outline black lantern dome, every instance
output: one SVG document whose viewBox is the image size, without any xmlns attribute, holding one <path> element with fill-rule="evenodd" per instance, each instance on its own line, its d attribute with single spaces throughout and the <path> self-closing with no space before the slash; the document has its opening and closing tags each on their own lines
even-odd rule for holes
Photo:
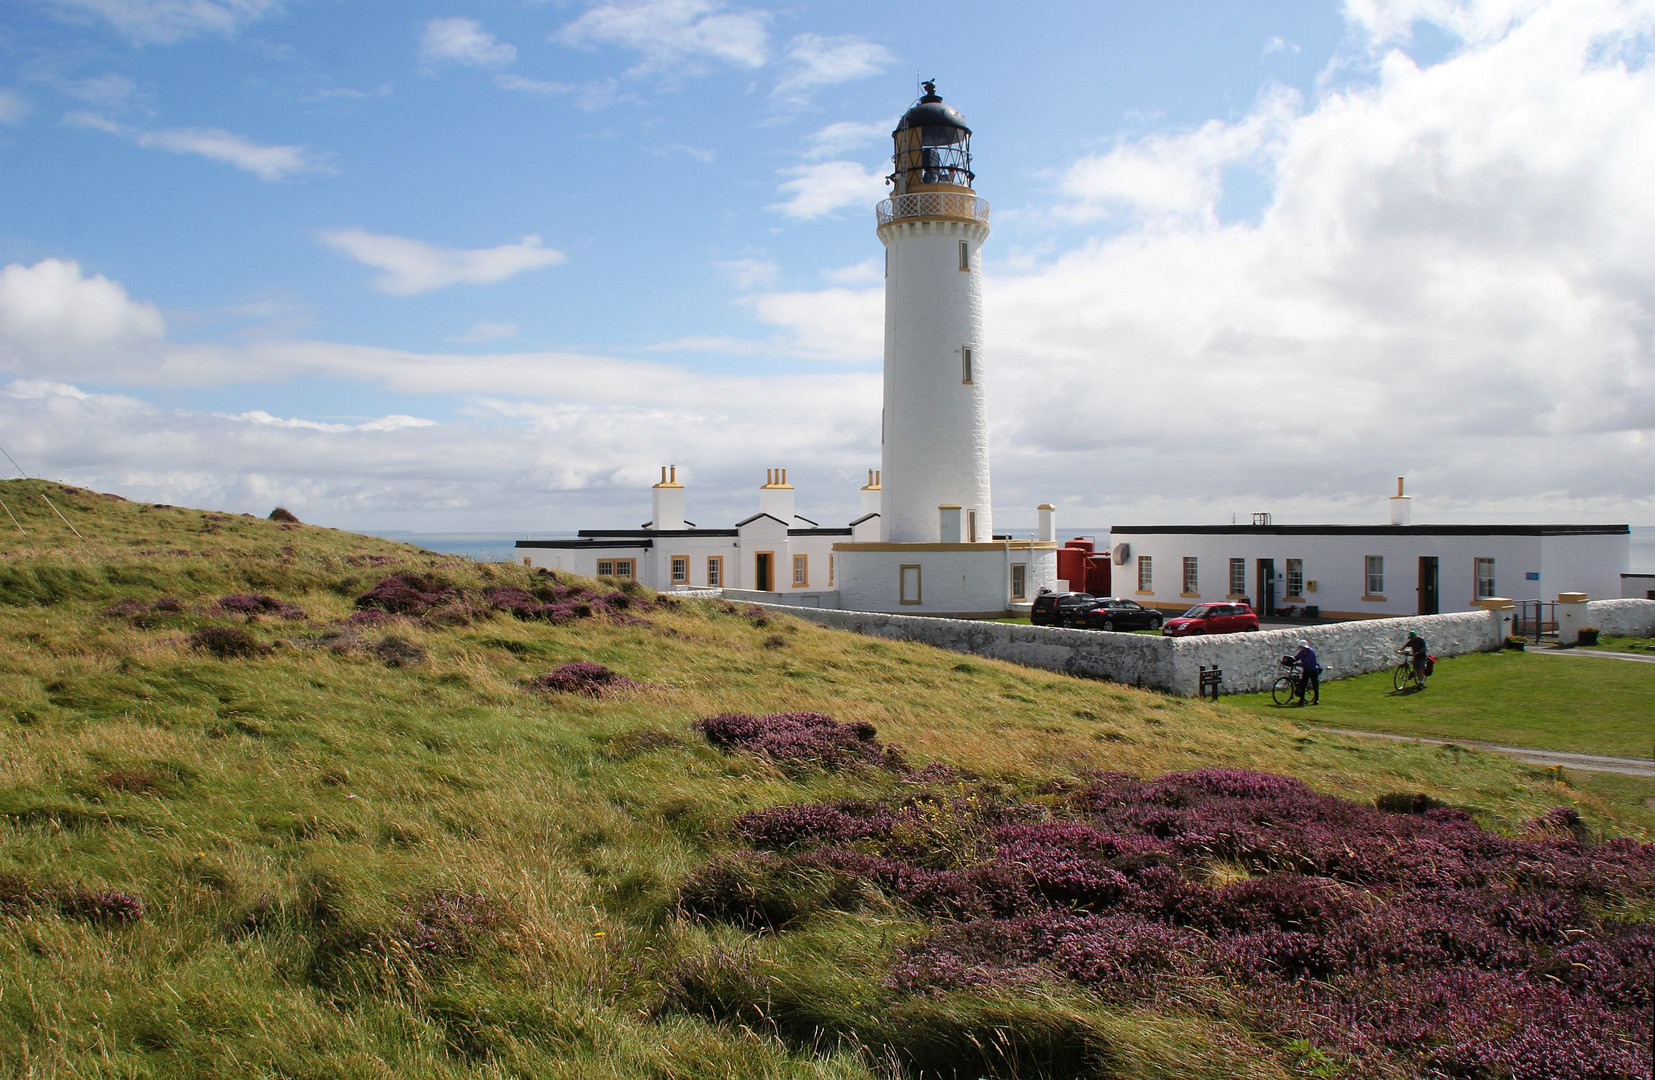
<svg viewBox="0 0 1655 1080">
<path fill-rule="evenodd" d="M 934 80 L 923 84 L 926 93 L 903 116 L 892 134 L 895 148 L 893 157 L 894 171 L 888 178 L 896 195 L 934 189 L 971 189 L 974 174 L 971 169 L 970 138 L 972 133 L 957 110 L 944 104 L 942 98 L 936 94 Z"/>
</svg>

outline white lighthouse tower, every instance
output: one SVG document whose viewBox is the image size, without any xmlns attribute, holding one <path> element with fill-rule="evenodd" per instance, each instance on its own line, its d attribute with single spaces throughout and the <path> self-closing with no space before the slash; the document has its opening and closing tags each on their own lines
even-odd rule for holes
<svg viewBox="0 0 1655 1080">
<path fill-rule="evenodd" d="M 877 233 L 886 253 L 885 340 L 880 473 L 863 492 L 877 489 L 877 503 L 866 503 L 849 542 L 835 543 L 840 605 L 846 609 L 992 618 L 1026 604 L 1040 588 L 1056 585 L 1056 547 L 1049 514 L 1042 513 L 1039 535 L 996 535 L 993 524 L 987 422 L 987 368 L 983 344 L 981 246 L 989 234 L 989 205 L 974 190 L 969 128 L 958 111 L 944 104 L 933 82 L 925 82 L 923 96 L 903 115 L 894 132 L 892 196 L 877 206 Z M 878 513 L 877 541 L 864 535 Z"/>
<path fill-rule="evenodd" d="M 886 250 L 886 279 L 882 462 L 881 537 L 888 543 L 973 543 L 993 538 L 986 408 L 986 372 L 982 343 L 981 245 L 989 234 L 989 204 L 974 193 L 969 129 L 959 112 L 942 102 L 933 82 L 925 82 L 925 95 L 903 115 L 894 132 L 892 196 L 877 208 L 878 235 Z"/>
</svg>

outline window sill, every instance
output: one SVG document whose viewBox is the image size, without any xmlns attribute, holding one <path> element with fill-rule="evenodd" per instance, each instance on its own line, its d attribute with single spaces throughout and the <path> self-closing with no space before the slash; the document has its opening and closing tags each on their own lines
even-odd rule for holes
<svg viewBox="0 0 1655 1080">
<path fill-rule="evenodd" d="M 1386 601 L 1386 597 L 1382 595 L 1365 595 L 1360 598 L 1364 602 L 1382 602 Z"/>
<path fill-rule="evenodd" d="M 1154 594 L 1153 590 L 1146 590 L 1140 589 L 1135 591 L 1134 595 L 1141 596 L 1153 596 Z"/>
<path fill-rule="evenodd" d="M 1200 599 L 1200 594 L 1196 592 L 1180 592 L 1179 597 L 1186 599 Z"/>
<path fill-rule="evenodd" d="M 1303 603 L 1307 599 L 1302 595 L 1288 595 L 1284 597 L 1284 602 L 1294 602 Z"/>
</svg>

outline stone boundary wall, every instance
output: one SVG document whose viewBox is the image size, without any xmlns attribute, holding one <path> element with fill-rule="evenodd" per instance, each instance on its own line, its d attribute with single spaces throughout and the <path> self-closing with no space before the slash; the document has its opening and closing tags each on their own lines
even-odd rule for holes
<svg viewBox="0 0 1655 1080">
<path fill-rule="evenodd" d="M 1604 634 L 1619 636 L 1644 637 L 1655 636 L 1655 600 L 1641 599 L 1611 599 L 1588 602 L 1584 625 L 1596 627 Z"/>
<path fill-rule="evenodd" d="M 1325 669 L 1324 678 L 1339 678 L 1391 668 L 1400 660 L 1396 653 L 1411 627 L 1424 635 L 1433 654 L 1439 657 L 1499 649 L 1509 625 L 1509 613 L 1479 611 L 1402 619 L 1381 619 L 1207 637 L 1175 638 L 1004 623 L 769 605 L 777 611 L 832 627 L 878 637 L 913 641 L 955 651 L 1081 676 L 1190 696 L 1198 693 L 1199 667 L 1216 665 L 1223 671 L 1223 693 L 1267 691 L 1279 674 L 1279 658 L 1294 651 L 1300 638 L 1312 642 Z"/>
</svg>

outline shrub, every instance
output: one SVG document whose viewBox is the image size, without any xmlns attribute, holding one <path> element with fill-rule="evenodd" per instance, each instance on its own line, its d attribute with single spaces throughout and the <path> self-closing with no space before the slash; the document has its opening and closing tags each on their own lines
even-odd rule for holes
<svg viewBox="0 0 1655 1080">
<path fill-rule="evenodd" d="M 1528 643 L 1527 639 L 1516 635 L 1508 635 L 1503 642 L 1503 648 L 1515 651 L 1524 651 Z"/>
<path fill-rule="evenodd" d="M 1371 807 L 1319 794 L 1294 779 L 1238 770 L 1204 770 L 1147 781 L 1107 773 L 1080 787 L 1058 786 L 1030 802 L 1007 800 L 986 786 L 890 799 L 776 807 L 738 816 L 732 831 L 756 850 L 729 856 L 696 880 L 702 916 L 778 927 L 804 909 L 780 885 L 832 870 L 839 891 L 865 882 L 931 925 L 902 949 L 887 978 L 898 1011 L 947 994 L 1001 995 L 1024 985 L 1066 980 L 1128 1008 L 1170 997 L 1186 1009 L 1211 1000 L 1201 988 L 1219 980 L 1250 1025 L 1371 1067 L 1364 1075 L 1591 1080 L 1648 1080 L 1655 931 L 1646 914 L 1655 892 L 1655 847 L 1623 839 L 1594 845 L 1572 808 L 1550 810 L 1514 839 L 1485 832 L 1466 813 L 1417 794 L 1386 796 Z M 698 723 L 714 744 L 752 749 L 772 734 L 763 717 L 726 716 Z"/>
<path fill-rule="evenodd" d="M 755 716 L 744 714 L 722 714 L 703 718 L 693 724 L 713 745 L 726 750 L 746 750 L 788 765 L 836 770 L 877 765 L 895 769 L 905 768 L 899 747 L 882 747 L 875 738 L 875 727 L 862 721 L 844 725 L 823 714 L 811 712 L 792 712 Z"/>
<path fill-rule="evenodd" d="M 233 594 L 218 598 L 217 606 L 222 612 L 246 615 L 275 614 L 285 619 L 299 619 L 304 617 L 303 611 L 296 606 L 280 599 L 262 594 Z"/>
<path fill-rule="evenodd" d="M 139 898 L 118 890 L 77 887 L 67 891 L 57 898 L 58 911 L 65 917 L 101 924 L 136 922 L 144 917 L 145 907 Z"/>
<path fill-rule="evenodd" d="M 1601 633 L 1601 629 L 1597 627 L 1582 627 L 1578 629 L 1577 638 L 1577 644 L 1582 645 L 1597 645 Z"/>
<path fill-rule="evenodd" d="M 598 663 L 581 661 L 565 664 L 554 670 L 530 680 L 531 688 L 556 693 L 572 693 L 595 697 L 618 691 L 645 688 L 646 684 L 638 683 Z"/>
<path fill-rule="evenodd" d="M 232 659 L 259 656 L 271 651 L 269 647 L 262 644 L 247 630 L 236 627 L 208 627 L 191 633 L 190 640 L 191 646 L 220 659 Z"/>
<path fill-rule="evenodd" d="M 268 516 L 268 520 L 286 524 L 301 524 L 300 520 L 292 512 L 285 508 L 278 506 L 272 510 Z"/>
<path fill-rule="evenodd" d="M 422 615 L 433 607 L 457 596 L 457 590 L 434 576 L 408 572 L 390 575 L 356 598 L 355 604 L 358 609 L 383 611 L 387 613 L 414 616 Z"/>
<path fill-rule="evenodd" d="M 414 666 L 424 662 L 428 656 L 427 651 L 412 641 L 397 635 L 386 635 L 368 647 L 369 651 L 378 658 L 389 668 L 398 668 Z"/>
</svg>

